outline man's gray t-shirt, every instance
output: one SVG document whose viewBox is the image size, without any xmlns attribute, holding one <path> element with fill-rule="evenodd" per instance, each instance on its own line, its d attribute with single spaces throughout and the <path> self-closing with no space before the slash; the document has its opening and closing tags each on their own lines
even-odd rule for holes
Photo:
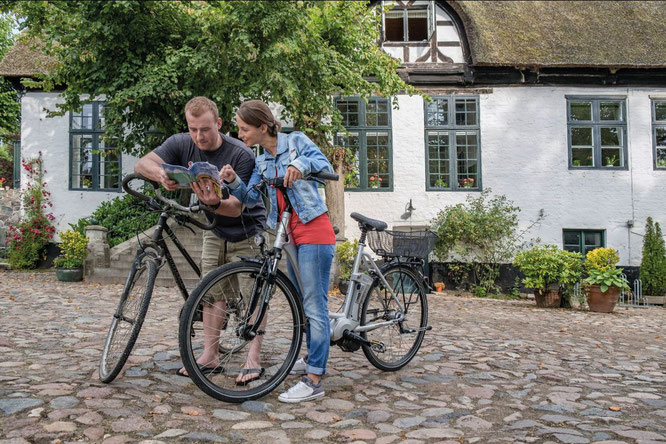
<svg viewBox="0 0 666 444">
<path fill-rule="evenodd" d="M 240 140 L 220 134 L 223 141 L 222 145 L 216 151 L 203 151 L 198 148 L 188 133 L 182 133 L 171 136 L 161 145 L 152 151 L 166 163 L 188 167 L 189 162 L 209 162 L 220 169 L 227 164 L 231 165 L 238 176 L 243 182 L 248 183 L 255 165 L 255 157 L 252 151 Z M 217 225 L 213 231 L 218 237 L 231 242 L 238 242 L 266 230 L 266 215 L 264 206 L 260 204 L 252 208 L 245 208 L 240 217 L 229 217 L 215 214 Z M 210 222 L 213 216 L 206 211 L 206 216 Z"/>
</svg>

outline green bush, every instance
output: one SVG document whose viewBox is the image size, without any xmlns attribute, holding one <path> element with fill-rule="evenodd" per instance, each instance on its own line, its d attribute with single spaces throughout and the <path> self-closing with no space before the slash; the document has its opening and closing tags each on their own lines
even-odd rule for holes
<svg viewBox="0 0 666 444">
<path fill-rule="evenodd" d="M 437 234 L 438 239 L 435 244 L 434 255 L 440 262 L 466 262 L 470 265 L 458 268 L 460 282 L 469 278 L 474 292 L 478 295 L 486 295 L 500 291 L 495 282 L 499 276 L 499 266 L 504 263 L 510 263 L 519 246 L 518 240 L 522 234 L 517 232 L 519 208 L 502 195 L 490 197 L 491 189 L 485 189 L 478 197 L 468 196 L 466 202 L 443 208 L 431 223 L 430 229 Z"/>
<path fill-rule="evenodd" d="M 78 231 L 69 229 L 60 234 L 61 243 L 60 245 L 61 255 L 54 260 L 54 265 L 58 268 L 78 268 L 82 267 L 87 256 L 88 252 L 88 240 L 86 236 Z"/>
<path fill-rule="evenodd" d="M 145 208 L 133 197 L 128 194 L 110 201 L 102 202 L 95 210 L 90 217 L 80 219 L 74 224 L 69 224 L 72 229 L 81 233 L 85 233 L 85 226 L 90 225 L 99 225 L 108 228 L 107 239 L 110 247 L 113 247 L 133 237 L 139 232 L 144 231 L 155 225 L 159 219 L 159 214 L 154 212 L 147 212 Z"/>
<path fill-rule="evenodd" d="M 543 293 L 547 290 L 550 285 L 556 284 L 563 288 L 573 287 L 581 278 L 583 266 L 582 263 L 582 254 L 561 250 L 556 245 L 537 245 L 528 250 L 522 251 L 517 254 L 514 263 L 525 276 L 522 282 L 527 288 L 533 288 L 536 292 Z"/>
<path fill-rule="evenodd" d="M 350 241 L 349 240 L 339 244 L 336 248 L 336 256 L 338 263 L 338 280 L 343 282 L 349 280 L 354 262 L 358 245 L 358 240 Z"/>
<path fill-rule="evenodd" d="M 586 253 L 586 259 L 584 265 L 586 270 L 589 272 L 593 270 L 604 271 L 611 269 L 615 269 L 616 264 L 619 262 L 620 258 L 618 252 L 611 248 L 597 248 Z"/>
<path fill-rule="evenodd" d="M 666 290 L 666 250 L 662 233 L 659 223 L 654 223 L 652 218 L 648 217 L 647 219 L 643 244 L 642 259 L 640 267 L 640 278 L 642 282 L 643 290 L 643 294 L 658 296 L 663 295 Z"/>
</svg>

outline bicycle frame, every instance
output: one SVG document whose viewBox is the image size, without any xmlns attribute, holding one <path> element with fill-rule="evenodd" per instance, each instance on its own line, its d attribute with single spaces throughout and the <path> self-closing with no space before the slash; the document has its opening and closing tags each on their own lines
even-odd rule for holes
<svg viewBox="0 0 666 444">
<path fill-rule="evenodd" d="M 141 254 L 145 254 L 147 249 L 151 248 L 156 251 L 157 257 L 160 261 L 160 268 L 163 267 L 165 259 L 173 275 L 179 290 L 184 300 L 187 300 L 189 293 L 184 283 L 170 251 L 165 241 L 164 232 L 171 239 L 177 248 L 197 275 L 201 278 L 201 272 L 198 266 L 167 223 L 169 216 L 168 212 L 161 212 L 158 222 L 157 227 L 153 233 L 149 242 L 140 244 L 140 252 L 137 257 Z"/>
<path fill-rule="evenodd" d="M 345 330 L 360 332 L 370 331 L 388 325 L 400 322 L 404 319 L 404 314 L 393 320 L 360 326 L 359 311 L 359 306 L 374 280 L 371 275 L 380 280 L 388 291 L 402 313 L 404 313 L 404 307 L 372 258 L 365 250 L 365 244 L 360 241 L 350 279 L 350 286 L 344 300 L 342 312 L 334 313 L 329 313 L 331 337 L 332 342 L 342 339 Z M 282 250 L 286 253 L 287 259 L 294 270 L 297 278 L 296 284 L 301 294 L 303 289 L 300 277 L 300 272 L 298 267 L 296 246 L 287 241 L 287 229 L 292 214 L 285 210 L 282 215 L 278 228 L 274 245 L 276 251 L 271 269 L 276 273 Z M 362 267 L 370 273 L 360 273 Z"/>
</svg>

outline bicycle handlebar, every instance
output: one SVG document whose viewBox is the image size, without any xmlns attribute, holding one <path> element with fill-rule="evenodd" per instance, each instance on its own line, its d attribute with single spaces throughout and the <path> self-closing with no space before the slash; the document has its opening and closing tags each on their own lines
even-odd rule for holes
<svg viewBox="0 0 666 444">
<path fill-rule="evenodd" d="M 149 203 L 156 203 L 154 199 L 129 187 L 129 183 L 133 180 L 142 180 L 150 184 L 155 191 L 157 199 L 171 207 L 184 212 L 191 213 L 196 213 L 204 210 L 208 210 L 212 212 L 211 208 L 203 204 L 198 204 L 187 207 L 179 204 L 179 203 L 172 199 L 167 198 L 162 195 L 160 187 L 158 183 L 153 181 L 138 173 L 131 173 L 124 177 L 122 183 L 123 189 L 129 194 L 137 198 L 145 201 Z M 193 218 L 189 218 L 189 222 L 198 227 L 205 230 L 212 230 L 217 224 L 217 219 L 215 218 L 211 224 L 205 224 Z M 228 189 L 224 188 L 223 199 L 229 197 Z"/>
<path fill-rule="evenodd" d="M 335 173 L 320 171 L 322 172 L 315 172 L 303 177 L 303 180 L 307 180 L 314 179 L 318 182 L 321 181 L 316 179 L 336 181 L 340 180 L 339 179 L 339 175 Z M 275 178 L 268 178 L 262 179 L 266 184 L 270 186 L 283 186 L 284 182 L 284 176 L 280 176 Z"/>
</svg>

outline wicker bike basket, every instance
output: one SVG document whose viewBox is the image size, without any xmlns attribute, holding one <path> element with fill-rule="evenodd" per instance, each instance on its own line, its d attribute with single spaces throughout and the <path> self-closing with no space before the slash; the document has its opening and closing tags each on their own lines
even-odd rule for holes
<svg viewBox="0 0 666 444">
<path fill-rule="evenodd" d="M 436 236 L 433 232 L 427 230 L 410 232 L 385 230 L 383 231 L 372 231 L 368 232 L 368 246 L 378 255 L 384 257 L 403 257 L 426 258 L 434 248 Z"/>
</svg>

